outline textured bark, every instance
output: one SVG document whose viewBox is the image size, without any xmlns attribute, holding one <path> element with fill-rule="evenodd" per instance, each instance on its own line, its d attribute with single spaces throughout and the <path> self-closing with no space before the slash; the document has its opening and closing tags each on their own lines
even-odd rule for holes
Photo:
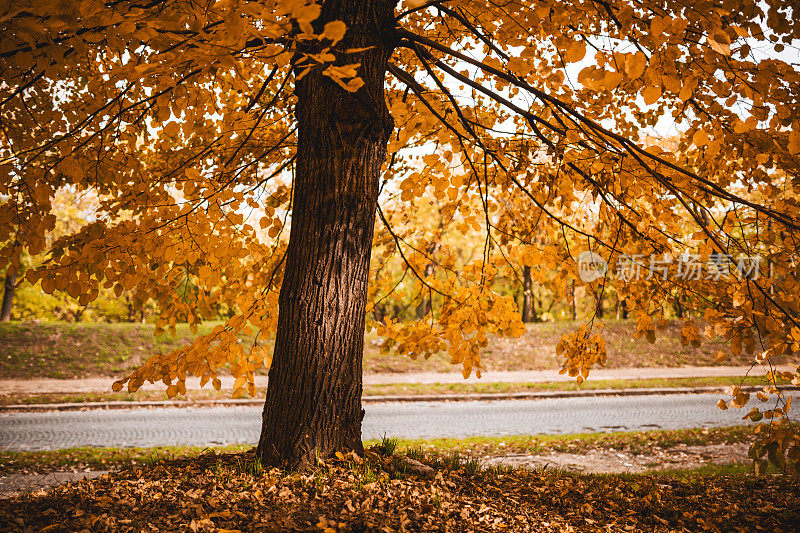
<svg viewBox="0 0 800 533">
<path fill-rule="evenodd" d="M 361 434 L 362 410 L 361 405 L 363 340 L 369 264 L 381 169 L 393 123 L 385 103 L 384 84 L 387 61 L 392 52 L 391 33 L 394 23 L 394 2 L 376 1 L 337 0 L 324 2 L 321 17 L 316 23 L 320 28 L 330 20 L 343 20 L 349 29 L 339 48 L 374 47 L 367 51 L 345 58 L 342 62 L 361 62 L 359 73 L 366 84 L 355 94 L 345 92 L 316 69 L 298 81 L 295 91 L 298 98 L 296 109 L 299 131 L 292 220 L 284 277 L 280 294 L 278 327 L 257 454 L 265 464 L 290 468 L 303 468 L 317 456 L 325 457 L 337 450 L 362 452 Z"/>
<path fill-rule="evenodd" d="M 523 266 L 523 294 L 522 317 L 523 324 L 535 321 L 535 310 L 533 304 L 532 285 L 531 266 Z"/>
<path fill-rule="evenodd" d="M 13 305 L 13 299 L 15 291 L 16 274 L 8 270 L 5 277 L 2 305 L 0 308 L 0 322 L 9 322 L 11 318 L 11 313 Z"/>
</svg>

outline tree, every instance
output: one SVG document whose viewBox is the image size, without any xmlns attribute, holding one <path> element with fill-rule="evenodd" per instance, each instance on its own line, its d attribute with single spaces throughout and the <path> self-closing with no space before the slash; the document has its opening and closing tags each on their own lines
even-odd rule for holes
<svg viewBox="0 0 800 533">
<path fill-rule="evenodd" d="M 0 322 L 9 322 L 11 319 L 11 314 L 15 289 L 16 279 L 16 273 L 9 269 L 8 269 L 5 276 L 3 297 L 2 300 L 2 304 L 0 307 Z"/>
<path fill-rule="evenodd" d="M 800 350 L 798 247 L 798 154 L 800 150 L 800 72 L 784 55 L 800 35 L 800 17 L 785 3 L 717 0 L 524 2 L 329 0 L 316 4 L 303 0 L 194 2 L 175 0 L 51 3 L 34 0 L 2 7 L 0 114 L 3 126 L 0 240 L 22 231 L 23 241 L 0 252 L 4 264 L 14 264 L 23 248 L 35 254 L 45 250 L 45 233 L 55 225 L 49 197 L 65 183 L 98 194 L 100 217 L 49 247 L 49 263 L 25 276 L 48 291 L 64 290 L 89 303 L 102 286 L 152 297 L 162 306 L 156 332 L 185 319 L 194 327 L 220 302 L 237 311 L 230 320 L 191 346 L 154 358 L 124 380 L 132 391 L 146 380 L 164 380 L 169 396 L 184 391 L 187 373 L 219 387 L 216 369 L 230 363 L 238 394 L 254 392 L 253 371 L 271 364 L 259 455 L 268 463 L 296 467 L 339 449 L 360 451 L 362 337 L 367 294 L 382 294 L 368 286 L 372 241 L 391 242 L 412 276 L 439 300 L 425 321 L 375 323 L 387 349 L 420 356 L 447 349 L 466 376 L 481 369 L 480 350 L 491 334 L 519 334 L 523 329 L 514 299 L 493 289 L 498 272 L 514 260 L 498 240 L 498 212 L 505 197 L 522 198 L 558 230 L 559 240 L 542 246 L 510 233 L 511 250 L 526 249 L 528 263 L 577 276 L 581 250 L 599 254 L 613 272 L 669 266 L 667 259 L 686 252 L 712 267 L 700 279 L 657 276 L 581 280 L 601 303 L 606 285 L 624 285 L 628 311 L 636 316 L 638 333 L 651 341 L 677 286 L 694 295 L 682 336 L 685 343 L 701 342 L 695 317 L 764 364 Z M 456 272 L 445 269 L 426 277 L 427 250 L 415 250 L 390 226 L 384 210 L 425 194 L 436 196 L 455 223 L 485 232 L 483 254 Z M 774 371 L 763 394 L 778 397 L 755 455 L 796 464 L 800 451 Z M 566 371 L 581 381 L 606 356 L 594 318 L 559 343 Z M 674 150 L 651 143 L 642 132 L 667 118 L 680 126 Z M 761 276 L 739 275 L 753 266 L 736 255 L 766 257 L 771 270 Z M 240 346 L 237 332 L 259 331 L 253 346 Z M 738 388 L 724 407 L 747 404 L 747 396 Z M 436 250 L 437 263 L 450 263 L 445 250 Z M 262 342 L 274 334 L 274 354 Z M 754 421 L 766 414 L 757 408 L 748 414 Z M 382 226 L 373 236 L 376 207 Z"/>
</svg>

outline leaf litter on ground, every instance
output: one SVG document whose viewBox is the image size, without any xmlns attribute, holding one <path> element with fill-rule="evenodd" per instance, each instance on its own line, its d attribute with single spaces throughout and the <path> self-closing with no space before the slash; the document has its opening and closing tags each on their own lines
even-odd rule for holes
<svg viewBox="0 0 800 533">
<path fill-rule="evenodd" d="M 796 483 L 784 476 L 732 477 L 724 476 L 668 478 L 656 476 L 581 475 L 546 469 L 485 468 L 457 453 L 432 455 L 416 450 L 411 456 L 434 468 L 427 474 L 411 468 L 403 456 L 387 453 L 385 447 L 375 446 L 362 457 L 341 454 L 306 471 L 294 473 L 262 469 L 252 450 L 231 454 L 206 453 L 197 457 L 161 460 L 145 467 L 137 465 L 102 477 L 61 486 L 52 490 L 0 501 L 0 531 L 323 531 L 327 533 L 342 531 L 673 531 L 793 531 L 800 518 L 797 503 L 800 492 Z"/>
</svg>

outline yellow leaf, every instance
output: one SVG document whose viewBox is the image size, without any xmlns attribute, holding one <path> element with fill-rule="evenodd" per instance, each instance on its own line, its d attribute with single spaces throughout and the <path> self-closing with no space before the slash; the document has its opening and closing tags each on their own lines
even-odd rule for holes
<svg viewBox="0 0 800 533">
<path fill-rule="evenodd" d="M 582 40 L 571 41 L 571 43 L 564 52 L 564 59 L 566 62 L 573 63 L 580 61 L 583 59 L 586 53 L 586 43 Z"/>
<path fill-rule="evenodd" d="M 317 19 L 321 12 L 321 5 L 317 4 L 310 4 L 293 10 L 292 17 L 298 21 L 301 25 L 304 23 L 309 23 Z"/>
<path fill-rule="evenodd" d="M 614 89 L 621 83 L 623 79 L 623 75 L 617 72 L 609 71 L 605 71 L 604 75 L 599 84 L 604 88 L 610 90 Z"/>
<path fill-rule="evenodd" d="M 726 402 L 722 399 L 720 399 L 717 403 L 717 407 L 722 410 L 727 410 L 728 408 L 728 406 Z"/>
<path fill-rule="evenodd" d="M 709 139 L 708 135 L 705 131 L 701 129 L 696 132 L 693 137 L 692 141 L 696 146 L 701 147 L 708 145 Z"/>
<path fill-rule="evenodd" d="M 333 21 L 325 24 L 325 26 L 321 37 L 331 40 L 333 44 L 337 43 L 342 39 L 345 34 L 346 30 L 346 26 L 344 22 L 340 21 Z"/>
<path fill-rule="evenodd" d="M 669 24 L 671 20 L 667 17 L 655 16 L 650 23 L 650 36 L 657 38 L 661 38 Z"/>
<path fill-rule="evenodd" d="M 652 105 L 661 97 L 662 91 L 660 86 L 654 86 L 652 87 L 646 87 L 642 92 L 642 96 L 646 105 Z"/>
<path fill-rule="evenodd" d="M 627 75 L 631 79 L 637 79 L 645 72 L 647 65 L 647 58 L 642 52 L 638 52 L 635 54 L 627 55 L 624 67 Z"/>
<path fill-rule="evenodd" d="M 166 135 L 171 136 L 176 135 L 179 131 L 179 127 L 178 123 L 174 121 L 171 121 L 164 126 L 163 131 Z"/>
<path fill-rule="evenodd" d="M 731 341 L 731 352 L 734 357 L 738 357 L 741 353 L 742 349 L 742 340 L 741 336 L 737 335 Z"/>
<path fill-rule="evenodd" d="M 707 41 L 710 47 L 715 51 L 723 55 L 727 56 L 731 54 L 730 43 L 730 39 L 724 31 L 720 30 L 716 30 L 712 35 L 707 35 Z"/>
</svg>

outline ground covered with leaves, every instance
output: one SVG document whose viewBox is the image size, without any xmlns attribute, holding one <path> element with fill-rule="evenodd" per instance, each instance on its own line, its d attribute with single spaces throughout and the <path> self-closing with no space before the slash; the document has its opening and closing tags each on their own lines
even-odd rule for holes
<svg viewBox="0 0 800 533">
<path fill-rule="evenodd" d="M 728 476 L 669 478 L 654 476 L 586 476 L 558 471 L 481 467 L 477 461 L 460 459 L 456 456 L 430 455 L 421 457 L 434 471 L 420 474 L 406 458 L 377 445 L 363 457 L 341 456 L 306 472 L 289 474 L 276 470 L 264 471 L 250 451 L 233 454 L 206 453 L 197 457 L 159 461 L 145 467 L 135 466 L 98 478 L 62 486 L 50 491 L 0 501 L 0 531 L 225 531 L 554 531 L 577 530 L 668 531 L 676 529 L 719 531 L 737 530 L 792 531 L 800 518 L 797 504 L 800 488 L 783 476 L 737 477 Z"/>
</svg>

